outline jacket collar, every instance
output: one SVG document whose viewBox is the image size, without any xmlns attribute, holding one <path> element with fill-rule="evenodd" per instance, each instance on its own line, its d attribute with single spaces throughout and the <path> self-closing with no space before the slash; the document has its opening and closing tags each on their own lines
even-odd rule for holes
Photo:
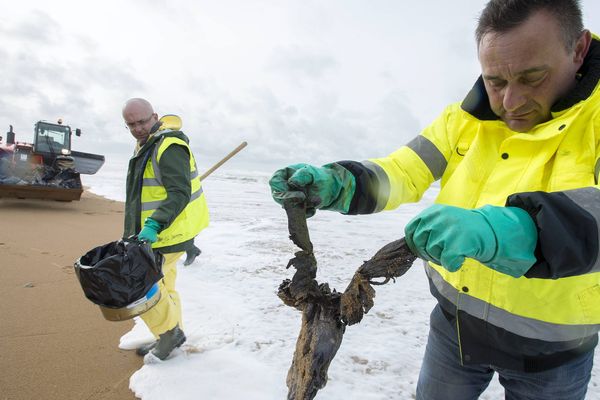
<svg viewBox="0 0 600 400">
<path fill-rule="evenodd" d="M 187 136 L 181 131 L 173 130 L 155 130 L 153 128 L 149 137 L 147 141 L 142 146 L 136 145 L 134 153 L 134 157 L 136 157 L 147 151 L 151 148 L 164 137 L 176 137 L 184 141 L 189 144 L 189 140 Z"/>
<path fill-rule="evenodd" d="M 600 37 L 594 36 L 587 55 L 582 66 L 578 72 L 578 81 L 574 88 L 552 106 L 551 111 L 553 113 L 562 111 L 567 109 L 579 102 L 586 99 L 590 96 L 600 80 Z M 492 112 L 489 102 L 489 98 L 485 89 L 482 76 L 480 76 L 461 104 L 461 108 L 468 113 L 480 120 L 499 120 L 498 116 Z"/>
</svg>

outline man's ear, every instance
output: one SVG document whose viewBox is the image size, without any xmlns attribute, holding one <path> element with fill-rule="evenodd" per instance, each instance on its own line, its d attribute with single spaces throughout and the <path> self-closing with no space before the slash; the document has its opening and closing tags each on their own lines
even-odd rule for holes
<svg viewBox="0 0 600 400">
<path fill-rule="evenodd" d="M 582 65 L 585 58 L 589 50 L 591 44 L 592 38 L 591 34 L 589 30 L 584 30 L 575 45 L 574 52 L 574 57 L 573 61 L 580 66 Z"/>
</svg>

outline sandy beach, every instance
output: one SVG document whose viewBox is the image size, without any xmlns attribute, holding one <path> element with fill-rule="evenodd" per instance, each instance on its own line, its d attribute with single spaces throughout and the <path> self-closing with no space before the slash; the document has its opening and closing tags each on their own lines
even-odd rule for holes
<svg viewBox="0 0 600 400">
<path fill-rule="evenodd" d="M 118 400 L 135 398 L 129 387 L 129 378 L 142 364 L 142 359 L 133 352 L 119 350 L 119 338 L 133 326 L 132 321 L 112 322 L 105 320 L 97 306 L 86 299 L 73 270 L 74 261 L 93 247 L 118 239 L 122 233 L 123 203 L 105 199 L 86 192 L 80 201 L 66 203 L 51 201 L 0 199 L 0 398 L 4 400 L 37 399 Z"/>
</svg>

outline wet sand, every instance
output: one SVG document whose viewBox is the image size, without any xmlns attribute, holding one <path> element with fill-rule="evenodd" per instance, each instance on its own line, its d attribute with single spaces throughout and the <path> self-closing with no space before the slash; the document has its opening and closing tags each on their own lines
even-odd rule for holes
<svg viewBox="0 0 600 400">
<path fill-rule="evenodd" d="M 104 319 L 99 308 L 86 299 L 74 273 L 73 265 L 76 259 L 94 247 L 118 239 L 122 233 L 124 203 L 107 200 L 85 192 L 80 202 L 61 202 L 37 200 L 0 199 L 0 400 L 31 399 L 128 400 L 137 398 L 128 388 L 130 376 L 142 366 L 142 359 L 133 352 L 120 350 L 118 346 L 120 337 L 134 326 L 132 321 L 112 322 Z"/>
</svg>

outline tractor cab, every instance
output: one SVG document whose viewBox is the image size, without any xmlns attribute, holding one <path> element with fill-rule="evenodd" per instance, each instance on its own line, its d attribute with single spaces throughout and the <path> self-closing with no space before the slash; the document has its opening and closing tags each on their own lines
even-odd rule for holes
<svg viewBox="0 0 600 400">
<path fill-rule="evenodd" d="M 40 121 L 35 124 L 34 140 L 33 147 L 33 152 L 43 157 L 45 165 L 52 165 L 57 157 L 71 155 L 71 140 L 72 132 L 70 127 L 66 125 L 62 125 L 62 121 L 60 119 L 57 124 L 50 123 L 45 121 Z M 78 128 L 75 135 L 80 136 L 80 130 Z"/>
</svg>

